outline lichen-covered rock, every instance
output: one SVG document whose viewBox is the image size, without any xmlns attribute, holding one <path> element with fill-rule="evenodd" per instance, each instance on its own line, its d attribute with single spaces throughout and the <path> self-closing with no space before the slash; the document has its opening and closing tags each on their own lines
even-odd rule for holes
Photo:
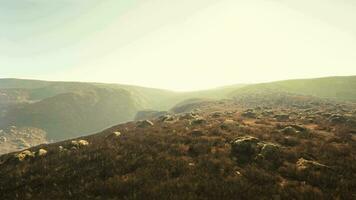
<svg viewBox="0 0 356 200">
<path fill-rule="evenodd" d="M 20 152 L 21 153 L 15 155 L 15 159 L 16 158 L 20 161 L 22 161 L 26 159 L 35 157 L 35 154 L 32 152 L 28 150 L 27 150 Z"/>
<path fill-rule="evenodd" d="M 267 144 L 263 144 L 261 149 L 260 154 L 266 159 L 274 159 L 278 158 L 281 150 L 280 151 L 280 146 L 276 144 L 270 143 L 265 143 Z"/>
<path fill-rule="evenodd" d="M 39 157 L 43 157 L 43 156 L 47 155 L 47 150 L 43 149 L 39 149 L 37 153 L 37 154 Z"/>
<path fill-rule="evenodd" d="M 71 141 L 71 145 L 72 149 L 73 147 L 77 149 L 82 147 L 90 145 L 89 144 L 89 142 L 85 140 L 80 140 L 76 141 L 78 140 L 75 140 Z"/>
<path fill-rule="evenodd" d="M 315 161 L 307 160 L 303 158 L 301 158 L 297 161 L 296 166 L 298 171 L 314 170 L 318 170 L 327 169 L 328 167 L 328 166 L 321 164 Z"/>
<path fill-rule="evenodd" d="M 243 136 L 245 137 L 240 137 L 233 141 L 231 145 L 231 152 L 233 156 L 237 157 L 240 161 L 244 162 L 254 157 L 258 150 L 258 147 L 259 139 L 251 136 Z"/>
</svg>

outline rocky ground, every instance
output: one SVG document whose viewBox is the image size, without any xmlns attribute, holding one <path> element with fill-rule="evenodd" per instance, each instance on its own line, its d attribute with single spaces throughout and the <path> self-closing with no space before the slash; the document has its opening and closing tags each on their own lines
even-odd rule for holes
<svg viewBox="0 0 356 200">
<path fill-rule="evenodd" d="M 185 105 L 177 113 L 166 114 L 147 120 L 130 122 L 116 126 L 94 135 L 58 143 L 37 146 L 24 151 L 4 155 L 0 157 L 0 199 L 187 199 L 356 199 L 356 104 L 336 102 L 308 97 L 288 95 L 272 95 L 259 97 L 243 97 L 232 100 L 193 103 L 189 106 Z"/>
<path fill-rule="evenodd" d="M 15 126 L 11 126 L 6 129 L 0 129 L 0 155 L 3 154 L 24 149 L 40 144 L 47 143 L 46 134 L 46 132 L 40 129 L 36 128 L 26 127 L 28 128 L 20 128 Z"/>
</svg>

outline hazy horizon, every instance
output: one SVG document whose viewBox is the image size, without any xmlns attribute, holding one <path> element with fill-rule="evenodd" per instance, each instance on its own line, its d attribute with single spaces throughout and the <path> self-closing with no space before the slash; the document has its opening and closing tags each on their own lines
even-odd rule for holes
<svg viewBox="0 0 356 200">
<path fill-rule="evenodd" d="M 356 17 L 356 3 L 350 0 L 339 1 L 333 0 L 303 0 L 299 1 L 261 0 L 242 1 L 238 0 L 183 0 L 178 2 L 173 0 L 161 1 L 155 0 L 119 1 L 79 0 L 75 1 L 63 0 L 2 0 L 0 10 L 0 77 L 48 80 L 94 82 L 126 84 L 180 91 L 193 91 L 237 84 L 266 82 L 291 79 L 298 79 L 333 76 L 347 76 L 356 74 L 356 24 L 352 22 Z"/>
</svg>

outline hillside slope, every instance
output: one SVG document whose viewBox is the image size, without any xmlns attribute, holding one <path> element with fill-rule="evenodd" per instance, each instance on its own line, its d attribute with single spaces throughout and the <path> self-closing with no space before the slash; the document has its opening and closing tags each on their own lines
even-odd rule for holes
<svg viewBox="0 0 356 200">
<path fill-rule="evenodd" d="M 198 92 L 191 92 L 181 93 L 158 89 L 127 85 L 117 84 L 89 83 L 75 82 L 55 82 L 31 80 L 13 79 L 0 79 L 0 129 L 6 129 L 12 126 L 16 126 L 20 128 L 29 127 L 45 130 L 49 141 L 56 141 L 66 139 L 99 131 L 111 125 L 133 120 L 137 112 L 148 109 L 162 111 L 170 109 L 174 105 L 188 98 L 199 97 L 210 97 L 216 99 L 223 98 L 237 86 Z"/>
<path fill-rule="evenodd" d="M 247 101 L 220 101 L 202 102 L 198 112 L 163 116 L 151 121 L 131 122 L 115 126 L 97 134 L 67 141 L 34 147 L 24 151 L 0 156 L 0 199 L 7 199 L 224 199 L 355 199 L 356 169 L 354 164 L 356 160 L 356 104 L 340 103 L 316 98 L 293 95 L 280 95 L 267 101 L 263 98 L 251 104 Z"/>
<path fill-rule="evenodd" d="M 124 90 L 94 89 L 90 91 L 67 93 L 60 94 L 34 103 L 21 105 L 12 109 L 8 110 L 6 115 L 0 123 L 3 127 L 15 125 L 21 127 L 38 127 L 46 131 L 48 139 L 57 140 L 62 140 L 94 132 L 114 124 L 131 120 L 141 107 L 136 104 L 135 100 L 130 93 Z"/>
<path fill-rule="evenodd" d="M 331 77 L 310 79 L 306 79 L 290 80 L 282 81 L 267 83 L 255 84 L 240 88 L 231 93 L 229 97 L 237 97 L 244 94 L 249 93 L 257 93 L 280 92 L 285 92 L 298 94 L 305 95 L 309 95 L 324 98 L 331 98 L 337 100 L 343 100 L 356 101 L 356 76 L 350 76 L 346 77 Z"/>
</svg>

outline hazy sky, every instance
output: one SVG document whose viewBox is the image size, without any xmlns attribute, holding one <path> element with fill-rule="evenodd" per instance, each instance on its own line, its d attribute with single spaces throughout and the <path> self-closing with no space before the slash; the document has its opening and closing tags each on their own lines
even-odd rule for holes
<svg viewBox="0 0 356 200">
<path fill-rule="evenodd" d="M 0 77 L 8 77 L 53 80 L 90 81 L 122 83 L 178 90 L 194 90 L 238 83 L 248 83 L 297 78 L 304 78 L 337 75 L 356 75 L 356 1 L 351 0 L 169 0 L 0 0 Z"/>
</svg>

